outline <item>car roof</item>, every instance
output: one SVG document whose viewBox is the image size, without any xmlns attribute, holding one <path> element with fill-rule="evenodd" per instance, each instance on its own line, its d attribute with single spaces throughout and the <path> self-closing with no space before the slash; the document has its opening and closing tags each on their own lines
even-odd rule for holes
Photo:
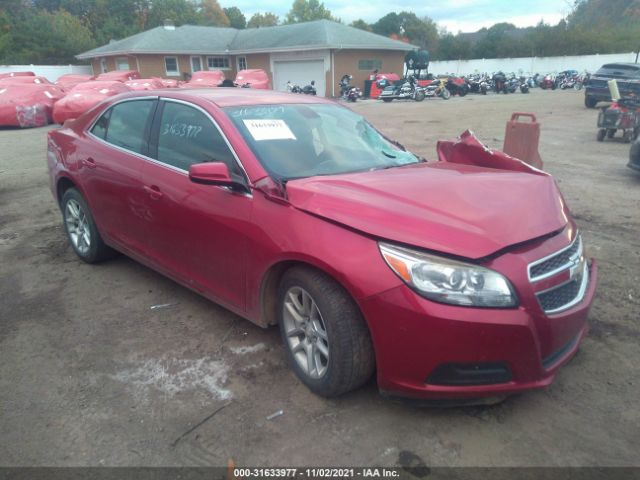
<svg viewBox="0 0 640 480">
<path fill-rule="evenodd" d="M 217 87 L 215 88 L 172 88 L 127 94 L 126 97 L 157 95 L 161 97 L 180 99 L 185 101 L 203 99 L 212 103 L 221 108 L 239 106 L 285 104 L 335 104 L 334 101 L 311 95 L 245 88 Z"/>
</svg>

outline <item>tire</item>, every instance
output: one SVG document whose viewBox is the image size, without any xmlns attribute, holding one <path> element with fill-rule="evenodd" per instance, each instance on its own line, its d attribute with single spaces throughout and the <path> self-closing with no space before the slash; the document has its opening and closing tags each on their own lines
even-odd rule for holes
<svg viewBox="0 0 640 480">
<path fill-rule="evenodd" d="M 441 93 L 441 97 L 445 100 L 446 100 L 450 99 L 451 95 L 450 91 L 446 88 L 443 88 L 443 89 Z"/>
<path fill-rule="evenodd" d="M 424 100 L 425 99 L 425 95 L 424 91 L 420 91 L 415 93 L 415 100 L 416 102 L 420 102 Z"/>
<path fill-rule="evenodd" d="M 585 106 L 588 108 L 595 108 L 598 102 L 596 98 L 586 95 L 585 96 Z"/>
<path fill-rule="evenodd" d="M 100 235 L 94 220 L 86 202 L 77 189 L 73 188 L 69 188 L 64 194 L 61 201 L 61 207 L 66 235 L 68 240 L 78 257 L 86 263 L 97 263 L 112 257 L 115 252 L 105 244 Z"/>
<path fill-rule="evenodd" d="M 622 137 L 624 143 L 631 143 L 633 140 L 634 134 L 632 130 L 625 130 Z"/>
<path fill-rule="evenodd" d="M 463 87 L 459 89 L 459 96 L 462 97 L 466 96 L 467 92 L 468 93 L 466 88 Z"/>
<path fill-rule="evenodd" d="M 607 132 L 607 138 L 610 139 L 614 138 L 616 131 L 615 129 L 608 129 Z"/>
<path fill-rule="evenodd" d="M 606 135 L 606 130 L 604 129 L 599 129 L 597 133 L 597 141 L 602 142 L 604 139 Z"/>
<path fill-rule="evenodd" d="M 390 98 L 383 98 L 382 100 L 386 103 L 388 103 L 392 101 L 394 99 Z"/>
<path fill-rule="evenodd" d="M 294 267 L 286 272 L 280 284 L 278 298 L 279 325 L 288 360 L 297 377 L 313 392 L 324 397 L 334 397 L 355 389 L 361 386 L 371 378 L 375 369 L 375 357 L 369 330 L 357 306 L 343 287 L 324 273 L 309 267 Z M 310 354 L 314 360 L 310 369 L 308 359 Z M 308 314 L 304 313 L 304 304 L 308 306 Z"/>
<path fill-rule="evenodd" d="M 635 165 L 640 166 L 640 141 L 636 141 L 631 147 L 629 157 L 629 164 L 631 165 Z"/>
</svg>

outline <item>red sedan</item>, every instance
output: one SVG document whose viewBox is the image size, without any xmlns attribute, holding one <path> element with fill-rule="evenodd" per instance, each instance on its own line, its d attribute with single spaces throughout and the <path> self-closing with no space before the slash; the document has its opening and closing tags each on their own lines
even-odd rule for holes
<svg viewBox="0 0 640 480">
<path fill-rule="evenodd" d="M 497 397 L 550 384 L 559 368 L 574 355 L 587 330 L 586 317 L 596 288 L 596 262 L 585 259 L 582 238 L 552 177 L 498 152 L 489 152 L 472 136 L 439 144 L 440 161 L 428 163 L 378 133 L 363 117 L 331 101 L 315 97 L 242 89 L 140 91 L 113 97 L 48 136 L 48 161 L 53 195 L 60 206 L 69 241 L 80 259 L 90 263 L 102 261 L 118 250 L 263 327 L 277 324 L 294 373 L 316 394 L 336 396 L 362 385 L 376 372 L 381 392 L 438 400 Z"/>
</svg>

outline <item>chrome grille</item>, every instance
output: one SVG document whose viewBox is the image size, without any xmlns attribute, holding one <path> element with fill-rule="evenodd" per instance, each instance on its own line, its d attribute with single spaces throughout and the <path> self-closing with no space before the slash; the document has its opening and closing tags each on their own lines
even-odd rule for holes
<svg viewBox="0 0 640 480">
<path fill-rule="evenodd" d="M 577 235 L 573 243 L 567 247 L 549 256 L 531 263 L 529 266 L 529 281 L 535 282 L 552 276 L 575 265 L 576 261 L 580 259 L 583 250 L 581 236 Z"/>
<path fill-rule="evenodd" d="M 586 262 L 582 262 L 581 269 L 570 281 L 556 287 L 536 294 L 539 303 L 542 309 L 548 314 L 554 314 L 570 308 L 579 303 L 583 298 L 588 284 L 589 274 L 588 266 Z"/>
<path fill-rule="evenodd" d="M 589 270 L 588 265 L 583 255 L 583 248 L 581 236 L 577 235 L 573 243 L 567 247 L 551 255 L 531 263 L 528 268 L 529 280 L 533 283 L 568 270 L 570 276 L 570 280 L 547 290 L 535 293 L 541 308 L 548 314 L 554 314 L 570 308 L 582 301 L 585 294 L 589 278 Z"/>
</svg>

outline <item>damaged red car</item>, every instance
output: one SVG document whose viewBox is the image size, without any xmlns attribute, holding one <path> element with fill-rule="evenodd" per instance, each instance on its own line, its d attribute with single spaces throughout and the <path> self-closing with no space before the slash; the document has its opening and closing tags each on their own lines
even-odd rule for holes
<svg viewBox="0 0 640 480">
<path fill-rule="evenodd" d="M 331 101 L 315 97 L 244 89 L 138 92 L 113 97 L 48 136 L 48 158 L 52 193 L 60 206 L 68 240 L 79 257 L 89 263 L 105 260 L 118 250 L 263 327 L 278 325 L 289 362 L 299 379 L 318 395 L 333 396 L 355 389 L 375 375 L 383 393 L 436 401 L 477 401 L 550 385 L 560 367 L 575 354 L 587 330 L 587 315 L 597 283 L 596 262 L 586 258 L 582 238 L 553 177 L 504 154 L 488 150 L 470 134 L 438 145 L 439 161 L 427 162 L 378 132 L 362 116 Z"/>
</svg>

